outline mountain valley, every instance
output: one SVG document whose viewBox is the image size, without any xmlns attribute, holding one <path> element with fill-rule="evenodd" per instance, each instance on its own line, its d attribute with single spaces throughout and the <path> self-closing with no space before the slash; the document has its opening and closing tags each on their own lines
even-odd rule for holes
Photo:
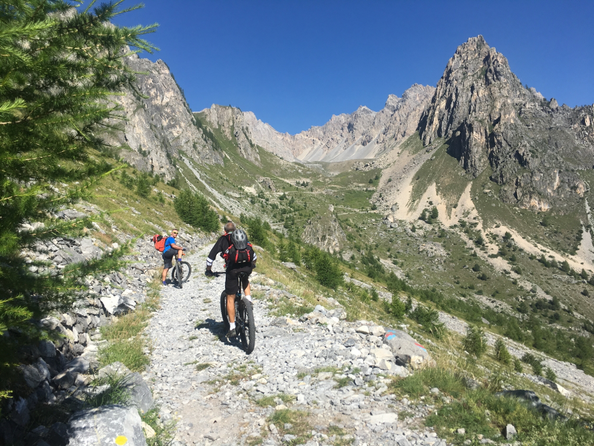
<svg viewBox="0 0 594 446">
<path fill-rule="evenodd" d="M 88 280 L 90 312 L 78 305 L 70 312 L 42 319 L 71 341 L 57 342 L 65 356 L 77 354 L 98 368 L 105 356 L 94 346 L 111 344 L 107 320 L 122 332 L 120 341 L 135 344 L 148 358 L 138 370 L 161 405 L 155 423 L 166 431 L 178 416 L 174 445 L 208 444 L 411 445 L 487 444 L 510 440 L 489 393 L 534 388 L 552 408 L 546 420 L 572 415 L 590 436 L 594 390 L 594 226 L 590 206 L 594 199 L 594 105 L 570 108 L 527 87 L 513 74 L 506 58 L 477 36 L 459 46 L 435 87 L 415 84 L 398 97 L 390 93 L 382 110 L 375 112 L 363 105 L 351 114 L 336 114 L 324 125 L 293 135 L 278 132 L 248 111 L 215 104 L 201 111 L 192 111 L 166 63 L 128 56 L 125 63 L 137 74 L 135 84 L 116 98 L 121 119 L 109 122 L 122 130 L 101 135 L 110 148 L 90 155 L 112 167 L 93 186 L 93 193 L 80 203 L 61 210 L 60 219 L 94 219 L 68 237 L 24 251 L 28 263 L 49 262 L 39 269 L 56 275 L 74 262 L 89 262 L 98 252 L 127 254 L 124 272 Z M 246 230 L 260 258 L 253 283 L 258 332 L 257 351 L 249 357 L 220 333 L 218 293 L 224 279 L 208 279 L 202 275 L 205 258 L 219 231 L 191 224 L 176 204 L 184 189 L 205 200 L 204 213 L 215 211 L 217 226 L 231 219 Z M 177 226 L 194 270 L 183 291 L 156 278 L 162 261 L 147 239 Z M 382 360 L 383 336 L 390 327 L 406 331 L 424 344 L 438 366 L 418 369 Z M 476 397 L 475 406 L 492 405 L 493 419 L 481 419 L 488 435 L 465 419 L 449 419 L 458 403 Z M 74 389 L 83 379 L 81 374 L 65 387 L 55 384 L 57 396 L 70 404 L 83 392 Z M 484 334 L 484 357 L 473 352 L 472 330 Z M 541 444 L 537 432 L 525 430 L 525 444 Z M 509 347 L 507 362 L 499 358 L 498 341 Z M 512 416 L 524 423 L 527 410 L 514 407 Z M 330 279 L 319 270 L 318 259 L 324 259 Z M 135 324 L 141 328 L 131 335 L 125 330 Z M 20 403 L 10 406 L 15 419 Z M 56 184 L 58 191 L 76 185 Z"/>
</svg>

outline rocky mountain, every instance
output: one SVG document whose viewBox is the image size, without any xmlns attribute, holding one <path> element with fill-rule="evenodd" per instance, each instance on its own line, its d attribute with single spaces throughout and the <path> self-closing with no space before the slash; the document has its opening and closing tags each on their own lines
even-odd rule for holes
<svg viewBox="0 0 594 446">
<path fill-rule="evenodd" d="M 226 113 L 235 115 L 235 119 L 221 121 L 220 116 L 222 107 L 215 105 L 201 112 L 209 122 L 218 124 L 229 135 L 232 127 L 237 137 L 244 139 L 242 134 L 254 143 L 268 151 L 288 160 L 306 162 L 338 162 L 359 159 L 373 159 L 389 151 L 415 132 L 420 116 L 429 103 L 434 91 L 434 87 L 414 85 L 403 93 L 402 99 L 390 94 L 384 107 L 380 112 L 375 112 L 364 106 L 360 106 L 354 113 L 333 116 L 328 123 L 320 127 L 315 127 L 295 135 L 278 132 L 268 124 L 258 120 L 252 112 L 241 112 L 235 109 Z"/>
<path fill-rule="evenodd" d="M 486 43 L 481 35 L 462 44 L 448 63 L 428 109 L 424 112 L 419 125 L 419 132 L 424 145 L 428 146 L 440 138 L 447 141 L 449 154 L 455 157 L 468 173 L 476 177 L 487 169 L 491 169 L 489 178 L 501 187 L 499 196 L 502 201 L 537 210 L 544 211 L 554 208 L 574 208 L 588 186 L 577 172 L 591 169 L 594 164 L 594 106 L 572 108 L 565 105 L 559 107 L 554 98 L 548 101 L 533 89 L 527 89 L 511 71 L 507 59 Z"/>
<path fill-rule="evenodd" d="M 135 87 L 114 98 L 123 109 L 123 133 L 118 132 L 115 136 L 106 136 L 107 143 L 118 146 L 122 145 L 128 149 L 120 151 L 119 156 L 141 170 L 163 175 L 168 180 L 175 176 L 174 159 L 179 159 L 182 153 L 196 162 L 205 164 L 222 163 L 222 154 L 214 149 L 212 140 L 205 135 L 203 130 L 199 128 L 181 90 L 166 64 L 161 59 L 154 63 L 146 59 L 140 58 L 134 54 L 127 59 L 128 68 L 138 73 Z"/>
</svg>

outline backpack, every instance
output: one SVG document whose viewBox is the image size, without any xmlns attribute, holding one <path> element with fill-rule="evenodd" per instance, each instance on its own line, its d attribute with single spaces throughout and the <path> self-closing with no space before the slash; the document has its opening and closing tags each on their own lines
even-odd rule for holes
<svg viewBox="0 0 594 446">
<path fill-rule="evenodd" d="M 161 252 L 165 251 L 164 250 L 166 238 L 160 235 L 157 234 L 153 236 L 152 241 L 154 245 L 155 249 L 156 249 Z"/>
<path fill-rule="evenodd" d="M 234 263 L 237 264 L 251 263 L 254 257 L 254 252 L 251 243 L 248 243 L 246 249 L 237 250 L 234 245 L 230 245 L 228 249 L 223 253 L 223 257 L 227 265 Z"/>
</svg>

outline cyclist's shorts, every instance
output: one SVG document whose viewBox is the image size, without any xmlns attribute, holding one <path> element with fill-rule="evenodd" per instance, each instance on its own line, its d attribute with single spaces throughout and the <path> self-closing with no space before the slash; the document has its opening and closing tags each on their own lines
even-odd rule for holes
<svg viewBox="0 0 594 446">
<path fill-rule="evenodd" d="M 163 253 L 162 257 L 164 261 L 164 268 L 168 268 L 166 269 L 172 268 L 172 260 L 178 251 L 174 249 L 169 249 Z"/>
<path fill-rule="evenodd" d="M 237 291 L 238 286 L 238 282 L 237 277 L 240 272 L 244 272 L 248 274 L 248 276 L 251 274 L 253 268 L 250 265 L 237 268 L 228 268 L 226 273 L 225 292 L 229 295 L 235 295 Z M 245 288 L 249 283 L 248 277 L 246 277 L 242 280 L 242 287 Z"/>
</svg>

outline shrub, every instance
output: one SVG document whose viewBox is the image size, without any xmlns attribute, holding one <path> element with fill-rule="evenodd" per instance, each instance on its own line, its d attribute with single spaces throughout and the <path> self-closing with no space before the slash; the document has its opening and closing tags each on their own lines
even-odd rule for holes
<svg viewBox="0 0 594 446">
<path fill-rule="evenodd" d="M 445 329 L 444 325 L 439 322 L 439 315 L 438 311 L 426 307 L 422 305 L 418 305 L 415 310 L 411 312 L 409 316 L 414 320 L 421 325 L 423 330 L 432 334 L 438 339 L 442 337 L 444 333 Z"/>
<path fill-rule="evenodd" d="M 406 308 L 405 303 L 401 301 L 397 295 L 393 295 L 392 300 L 390 306 L 390 312 L 395 318 L 400 319 L 405 315 Z"/>
<path fill-rule="evenodd" d="M 551 381 L 555 382 L 557 378 L 556 374 L 554 372 L 551 368 L 547 367 L 545 369 L 545 377 Z"/>
<path fill-rule="evenodd" d="M 298 266 L 301 265 L 301 255 L 300 250 L 298 245 L 291 240 L 288 245 L 288 254 L 289 258 Z"/>
<path fill-rule="evenodd" d="M 343 277 L 338 264 L 338 261 L 332 257 L 329 253 L 322 251 L 318 248 L 310 245 L 306 250 L 303 257 L 306 268 L 315 272 L 316 278 L 321 285 L 334 289 L 343 283 Z"/>
<path fill-rule="evenodd" d="M 479 358 L 486 352 L 487 348 L 487 340 L 483 330 L 479 327 L 469 324 L 467 328 L 467 334 L 463 341 L 463 346 L 464 350 L 478 358 Z"/>
<path fill-rule="evenodd" d="M 179 216 L 185 223 L 208 232 L 215 232 L 219 227 L 219 221 L 217 213 L 209 206 L 208 202 L 204 196 L 198 192 L 192 192 L 187 189 L 183 189 L 174 201 L 174 208 Z"/>
<path fill-rule="evenodd" d="M 523 368 L 522 363 L 520 359 L 514 357 L 513 360 L 514 371 L 521 373 L 523 372 Z"/>
<path fill-rule="evenodd" d="M 530 353 L 527 353 L 522 357 L 522 361 L 528 364 L 532 367 L 533 373 L 536 375 L 542 376 L 543 369 L 540 360 L 538 360 L 535 356 Z"/>
<path fill-rule="evenodd" d="M 495 355 L 498 361 L 506 365 L 510 365 L 512 358 L 502 338 L 498 338 L 495 344 Z"/>
<path fill-rule="evenodd" d="M 374 287 L 371 292 L 371 299 L 376 302 L 379 300 L 379 295 L 376 289 Z"/>
</svg>

